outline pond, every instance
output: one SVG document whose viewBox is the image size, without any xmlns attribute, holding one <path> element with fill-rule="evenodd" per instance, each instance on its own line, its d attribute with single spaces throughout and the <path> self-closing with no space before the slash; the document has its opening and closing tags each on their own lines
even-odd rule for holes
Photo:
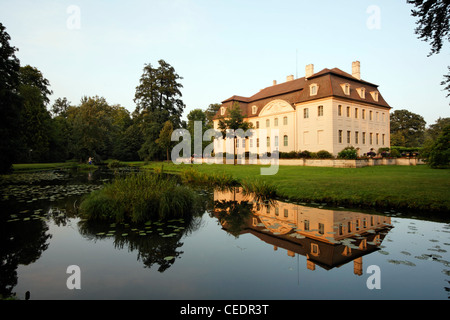
<svg viewBox="0 0 450 320">
<path fill-rule="evenodd" d="M 95 224 L 79 218 L 77 209 L 83 195 L 101 187 L 102 183 L 127 172 L 76 172 L 60 170 L 12 175 L 14 179 L 3 179 L 0 188 L 2 193 L 0 223 L 1 273 L 0 294 L 24 300 L 28 291 L 31 300 L 162 299 L 302 300 L 317 299 L 422 299 L 447 300 L 450 296 L 450 221 L 431 221 L 395 212 L 358 212 L 344 208 L 330 208 L 323 204 L 291 203 L 278 199 L 268 202 L 258 202 L 237 188 L 228 191 L 210 190 L 197 190 L 202 199 L 202 206 L 192 218 L 150 222 L 139 226 L 117 223 Z M 80 277 L 76 281 L 81 287 L 69 288 L 72 272 L 69 266 L 76 266 Z"/>
</svg>

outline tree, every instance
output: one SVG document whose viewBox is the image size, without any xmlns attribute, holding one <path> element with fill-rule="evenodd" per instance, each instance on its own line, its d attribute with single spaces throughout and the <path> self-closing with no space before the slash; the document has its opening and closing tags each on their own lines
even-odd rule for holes
<svg viewBox="0 0 450 320">
<path fill-rule="evenodd" d="M 444 118 L 439 117 L 434 124 L 430 125 L 426 130 L 426 139 L 431 139 L 429 140 L 435 141 L 437 138 L 439 136 L 446 126 L 450 125 L 450 117 Z"/>
<path fill-rule="evenodd" d="M 207 119 L 206 114 L 203 110 L 199 109 L 193 109 L 195 110 L 191 110 L 187 116 L 188 121 L 187 124 L 187 129 L 189 132 L 191 136 L 191 151 L 192 149 L 194 154 L 195 152 L 194 139 L 195 132 L 194 131 L 194 126 L 196 121 L 200 121 L 202 123 L 201 128 L 202 145 L 201 147 L 203 151 L 210 142 L 211 141 L 203 141 L 203 135 L 205 131 L 209 128 L 207 124 Z"/>
<path fill-rule="evenodd" d="M 166 121 L 161 131 L 160 132 L 159 137 L 156 141 L 157 144 L 162 148 L 166 150 L 167 160 L 168 161 L 170 160 L 169 155 L 169 149 L 172 144 L 171 137 L 173 130 L 174 130 L 173 125 L 171 121 Z"/>
<path fill-rule="evenodd" d="M 49 152 L 50 121 L 51 117 L 46 107 L 49 102 L 49 96 L 53 92 L 49 89 L 50 83 L 37 68 L 28 65 L 24 67 L 20 67 L 19 74 L 20 85 L 19 88 L 19 93 L 23 100 L 23 105 L 21 117 L 20 134 L 22 139 L 22 143 L 20 149 L 21 153 L 17 160 L 24 162 L 35 162 L 51 160 Z"/>
<path fill-rule="evenodd" d="M 219 122 L 218 127 L 222 134 L 223 138 L 225 138 L 228 130 L 232 130 L 236 133 L 234 136 L 233 147 L 235 156 L 236 152 L 236 148 L 237 130 L 241 128 L 244 132 L 252 127 L 252 123 L 245 121 L 239 104 L 240 103 L 235 101 L 232 105 L 230 109 L 227 110 L 226 118 L 222 116 L 219 118 Z M 234 164 L 236 164 L 236 157 L 234 157 Z"/>
<path fill-rule="evenodd" d="M 428 164 L 433 168 L 448 168 L 450 165 L 450 125 L 447 125 L 442 131 L 435 142 L 432 146 L 427 160 Z"/>
<path fill-rule="evenodd" d="M 390 114 L 390 120 L 391 145 L 395 146 L 412 147 L 417 147 L 422 145 L 424 141 L 425 124 L 426 123 L 422 116 L 416 114 L 404 109 L 400 110 L 397 110 Z"/>
<path fill-rule="evenodd" d="M 221 106 L 221 104 L 219 103 L 214 103 L 209 105 L 205 112 L 206 117 L 207 121 L 207 125 L 209 128 L 213 128 L 213 119 L 214 117 L 217 113 Z"/>
<path fill-rule="evenodd" d="M 179 82 L 182 78 L 175 71 L 175 69 L 163 60 L 158 60 L 159 67 L 155 68 L 150 64 L 145 65 L 139 84 L 136 88 L 135 97 L 137 119 L 142 135 L 145 139 L 138 153 L 141 159 L 153 159 L 163 157 L 164 151 L 156 142 L 165 122 L 170 120 L 175 128 L 179 128 L 182 124 L 181 117 L 185 106 L 181 99 L 182 94 L 180 90 L 183 86 Z"/>
<path fill-rule="evenodd" d="M 17 129 L 19 126 L 22 107 L 22 102 L 18 92 L 20 83 L 19 78 L 20 62 L 14 53 L 19 50 L 9 44 L 10 37 L 2 23 L 0 23 L 0 173 L 6 173 L 12 169 L 12 164 L 18 153 L 17 147 L 20 140 L 20 136 Z"/>
<path fill-rule="evenodd" d="M 421 40 L 429 42 L 430 40 L 431 50 L 428 56 L 439 53 L 442 49 L 444 40 L 450 40 L 450 2 L 447 0 L 407 0 L 407 3 L 412 4 L 416 7 L 411 10 L 412 17 L 418 17 L 417 25 L 415 32 Z M 450 73 L 448 75 L 444 75 L 444 80 L 440 83 L 447 86 L 445 88 L 448 92 L 447 98 L 450 96 Z M 450 67 L 448 67 L 449 71 L 450 72 Z"/>
</svg>

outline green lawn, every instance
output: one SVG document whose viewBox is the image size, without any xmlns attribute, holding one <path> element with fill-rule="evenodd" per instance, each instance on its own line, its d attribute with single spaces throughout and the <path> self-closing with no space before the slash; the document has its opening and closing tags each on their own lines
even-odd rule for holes
<svg viewBox="0 0 450 320">
<path fill-rule="evenodd" d="M 140 162 L 125 162 L 125 164 L 150 169 L 165 167 L 164 172 L 180 172 L 188 168 L 194 168 L 200 172 L 209 173 L 218 173 L 223 172 L 233 175 L 236 179 L 255 178 L 262 179 L 274 184 L 280 197 L 298 201 L 326 203 L 332 205 L 358 206 L 402 210 L 419 210 L 424 214 L 437 212 L 446 214 L 450 212 L 450 169 L 432 169 L 425 165 L 411 166 L 378 166 L 358 168 L 339 168 L 288 166 L 280 166 L 277 175 L 260 175 L 261 166 L 253 165 L 226 165 L 206 164 L 198 165 L 184 164 L 176 165 L 171 162 L 152 162 L 148 163 Z M 74 164 L 66 161 L 65 163 L 41 164 L 14 164 L 14 170 L 46 169 L 70 166 Z"/>
<path fill-rule="evenodd" d="M 410 166 L 378 166 L 358 168 L 336 168 L 289 166 L 280 166 L 277 174 L 263 176 L 259 174 L 261 166 L 251 165 L 219 165 L 211 164 L 193 165 L 164 163 L 164 171 L 180 171 L 191 166 L 201 172 L 209 173 L 220 172 L 226 172 L 239 179 L 250 177 L 257 177 L 268 181 L 276 185 L 278 194 L 282 197 L 300 201 L 317 202 L 339 205 L 347 205 L 405 210 L 410 209 L 434 212 L 450 212 L 450 169 L 431 169 L 426 165 Z M 146 168 L 160 168 L 162 164 L 154 162 L 144 166 Z"/>
</svg>

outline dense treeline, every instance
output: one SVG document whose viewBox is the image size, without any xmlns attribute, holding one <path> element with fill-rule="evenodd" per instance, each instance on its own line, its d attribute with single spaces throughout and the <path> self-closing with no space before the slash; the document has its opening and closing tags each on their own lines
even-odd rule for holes
<svg viewBox="0 0 450 320">
<path fill-rule="evenodd" d="M 12 167 L 12 163 L 47 162 L 59 162 L 73 159 L 82 162 L 91 157 L 98 162 L 111 158 L 123 161 L 142 160 L 162 160 L 169 156 L 168 150 L 171 146 L 170 135 L 174 128 L 184 128 L 193 129 L 193 121 L 200 120 L 204 123 L 204 128 L 211 127 L 211 119 L 217 110 L 218 104 L 211 105 L 206 110 L 196 109 L 188 115 L 188 124 L 181 119 L 185 106 L 182 100 L 180 77 L 171 65 L 160 59 L 156 67 L 146 64 L 136 89 L 134 101 L 137 107 L 131 113 L 124 106 L 111 104 L 102 96 L 82 97 L 78 105 L 73 104 L 64 97 L 57 98 L 51 106 L 49 97 L 53 94 L 50 83 L 38 69 L 29 65 L 23 66 L 15 55 L 17 49 L 9 44 L 10 36 L 0 22 L 0 131 L 1 135 L 0 150 L 0 173 L 8 172 Z"/>
</svg>

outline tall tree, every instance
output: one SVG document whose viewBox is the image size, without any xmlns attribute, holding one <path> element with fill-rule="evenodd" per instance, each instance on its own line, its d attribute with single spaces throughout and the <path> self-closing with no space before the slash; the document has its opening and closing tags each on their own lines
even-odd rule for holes
<svg viewBox="0 0 450 320">
<path fill-rule="evenodd" d="M 52 160 L 49 151 L 50 121 L 51 117 L 46 105 L 49 103 L 49 96 L 53 92 L 49 89 L 50 83 L 37 68 L 28 65 L 20 68 L 19 77 L 20 80 L 19 93 L 23 100 L 23 106 L 21 120 L 20 133 L 22 137 L 22 143 L 21 156 L 18 160 L 22 162 L 35 162 Z"/>
<path fill-rule="evenodd" d="M 17 49 L 9 44 L 10 37 L 2 23 L 0 23 L 0 173 L 5 173 L 11 170 L 13 161 L 18 152 L 17 148 L 20 138 L 17 128 L 19 127 L 22 104 L 21 98 L 18 93 L 20 83 L 19 78 L 20 63 L 18 58 L 14 55 Z"/>
<path fill-rule="evenodd" d="M 203 135 L 206 130 L 209 129 L 208 125 L 206 113 L 202 110 L 200 109 L 192 109 L 187 116 L 188 121 L 187 124 L 187 129 L 189 132 L 191 136 L 191 149 L 194 154 L 195 152 L 194 140 L 195 136 L 195 123 L 196 121 L 201 122 L 201 131 L 199 135 L 201 138 L 201 150 L 204 150 L 207 145 L 211 143 L 210 141 L 203 141 Z"/>
<path fill-rule="evenodd" d="M 413 147 L 417 147 L 422 145 L 424 141 L 425 135 L 424 137 L 426 123 L 422 116 L 416 114 L 404 109 L 400 110 L 397 110 L 390 114 L 390 120 L 391 145 L 396 146 Z"/>
<path fill-rule="evenodd" d="M 431 50 L 428 56 L 439 53 L 443 46 L 443 41 L 450 41 L 450 1 L 446 0 L 407 0 L 407 3 L 412 4 L 416 7 L 410 11 L 412 16 L 418 18 L 415 32 L 422 41 L 430 42 Z M 444 79 L 440 84 L 446 86 L 445 88 L 448 92 L 447 97 L 450 97 L 450 67 L 448 67 L 449 73 L 448 75 L 444 75 Z"/>
<path fill-rule="evenodd" d="M 175 128 L 179 128 L 182 124 L 181 117 L 185 106 L 182 100 L 181 88 L 183 87 L 179 81 L 182 79 L 175 71 L 172 66 L 163 60 L 158 60 L 159 67 L 155 68 L 150 64 L 145 65 L 139 84 L 136 88 L 135 97 L 136 108 L 135 112 L 138 116 L 138 121 L 144 141 L 139 152 L 140 159 L 155 159 L 163 157 L 165 150 L 160 147 L 156 142 L 165 122 L 170 120 Z"/>
<path fill-rule="evenodd" d="M 219 110 L 221 106 L 221 104 L 219 103 L 214 103 L 209 105 L 205 112 L 207 121 L 207 125 L 209 128 L 213 128 L 213 119 Z"/>
</svg>

